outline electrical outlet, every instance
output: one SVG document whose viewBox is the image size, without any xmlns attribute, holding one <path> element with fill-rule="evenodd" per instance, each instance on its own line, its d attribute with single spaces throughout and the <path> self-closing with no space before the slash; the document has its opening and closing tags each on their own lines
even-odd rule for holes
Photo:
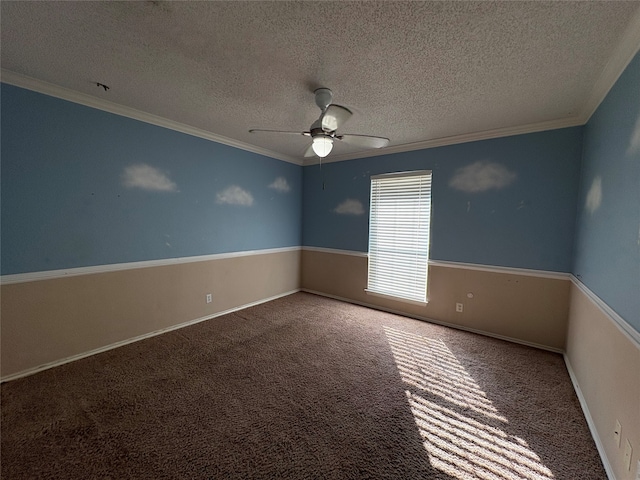
<svg viewBox="0 0 640 480">
<path fill-rule="evenodd" d="M 456 303 L 456 312 L 463 312 L 463 304 L 461 303 Z"/>
<path fill-rule="evenodd" d="M 624 457 L 623 459 L 624 465 L 627 471 L 630 471 L 631 467 L 631 461 L 632 453 L 633 451 L 632 446 L 628 439 L 627 439 L 625 443 Z"/>
<path fill-rule="evenodd" d="M 210 294 L 206 294 L 206 302 L 207 304 L 212 302 L 212 294 L 208 293 Z"/>
<path fill-rule="evenodd" d="M 620 447 L 621 439 L 621 425 L 618 419 L 616 421 L 613 434 L 617 447 Z"/>
</svg>

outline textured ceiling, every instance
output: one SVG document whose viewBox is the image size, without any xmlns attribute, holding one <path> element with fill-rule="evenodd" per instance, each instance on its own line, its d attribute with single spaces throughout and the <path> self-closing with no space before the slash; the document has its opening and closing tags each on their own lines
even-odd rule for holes
<svg viewBox="0 0 640 480">
<path fill-rule="evenodd" d="M 301 161 L 309 140 L 304 137 L 247 133 L 250 127 L 305 131 L 320 114 L 311 92 L 323 85 L 334 90 L 334 102 L 349 107 L 355 114 L 340 132 L 389 137 L 391 150 L 402 145 L 486 131 L 567 119 L 580 123 L 596 86 L 629 30 L 636 27 L 640 2 L 186 2 L 1 2 L 2 69 L 77 91 L 267 150 L 279 158 Z M 355 148 L 339 143 L 331 156 L 338 159 L 367 155 Z M 107 92 L 96 86 L 96 81 L 111 86 Z"/>
</svg>

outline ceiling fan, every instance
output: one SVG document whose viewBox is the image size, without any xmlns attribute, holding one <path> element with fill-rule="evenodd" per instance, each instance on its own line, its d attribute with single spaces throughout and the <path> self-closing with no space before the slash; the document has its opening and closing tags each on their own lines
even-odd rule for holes
<svg viewBox="0 0 640 480">
<path fill-rule="evenodd" d="M 308 157 L 315 155 L 321 158 L 325 157 L 332 151 L 334 140 L 339 140 L 352 145 L 365 148 L 381 148 L 387 146 L 389 142 L 389 138 L 355 134 L 348 134 L 338 135 L 337 131 L 353 114 L 348 108 L 332 103 L 333 94 L 329 88 L 319 88 L 314 91 L 316 104 L 322 111 L 321 115 L 311 126 L 309 131 L 299 132 L 259 129 L 250 129 L 249 133 L 272 133 L 302 135 L 312 137 L 312 142 L 303 156 Z"/>
</svg>

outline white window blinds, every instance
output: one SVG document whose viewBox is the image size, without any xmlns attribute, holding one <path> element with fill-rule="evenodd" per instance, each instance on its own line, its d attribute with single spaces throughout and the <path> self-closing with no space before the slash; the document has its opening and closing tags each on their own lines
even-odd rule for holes
<svg viewBox="0 0 640 480">
<path fill-rule="evenodd" d="M 431 200 L 431 171 L 417 171 L 371 176 L 371 185 L 369 243 L 368 285 L 367 292 L 419 302 L 426 303 Z"/>
</svg>

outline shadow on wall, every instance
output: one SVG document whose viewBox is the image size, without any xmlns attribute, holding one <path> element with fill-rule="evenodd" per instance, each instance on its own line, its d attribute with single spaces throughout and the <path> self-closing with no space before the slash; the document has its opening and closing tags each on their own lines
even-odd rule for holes
<svg viewBox="0 0 640 480">
<path fill-rule="evenodd" d="M 518 391 L 509 400 L 516 400 L 519 395 L 535 400 L 521 406 L 525 416 L 507 415 L 498 408 L 442 339 L 434 339 L 385 327 L 385 332 L 401 378 L 406 385 L 407 399 L 432 466 L 457 479 L 523 480 L 527 479 L 546 480 L 561 478 L 603 478 L 604 472 L 597 468 L 586 467 L 586 476 L 579 472 L 568 471 L 565 464 L 580 463 L 573 453 L 582 447 L 577 444 L 558 449 L 557 440 L 566 434 L 562 425 L 549 425 L 550 417 L 537 422 L 535 418 L 530 422 L 526 415 L 544 416 L 544 410 L 538 402 L 544 401 L 544 395 L 536 399 L 521 382 L 526 381 L 526 373 L 514 385 Z M 500 384 L 492 367 L 486 369 L 487 381 Z M 585 450 L 598 459 L 593 447 Z M 541 448 L 551 450 L 551 455 L 543 455 Z M 547 442 L 545 447 L 541 447 L 541 438 Z M 518 401 L 513 408 L 519 408 Z"/>
</svg>

